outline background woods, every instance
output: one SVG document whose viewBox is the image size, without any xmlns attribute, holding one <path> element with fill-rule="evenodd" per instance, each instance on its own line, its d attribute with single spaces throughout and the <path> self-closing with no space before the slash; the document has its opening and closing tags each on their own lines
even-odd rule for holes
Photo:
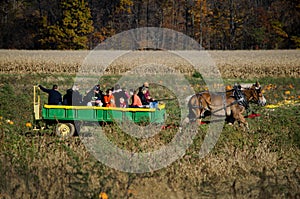
<svg viewBox="0 0 300 199">
<path fill-rule="evenodd" d="M 100 42 L 113 35 L 129 29 L 143 27 L 159 27 L 172 29 L 183 33 L 195 39 L 206 49 L 287 49 L 300 47 L 300 0 L 112 0 L 78 0 L 74 1 L 48 0 L 2 0 L 0 6 L 0 48 L 29 49 L 90 49 L 94 47 Z"/>
</svg>

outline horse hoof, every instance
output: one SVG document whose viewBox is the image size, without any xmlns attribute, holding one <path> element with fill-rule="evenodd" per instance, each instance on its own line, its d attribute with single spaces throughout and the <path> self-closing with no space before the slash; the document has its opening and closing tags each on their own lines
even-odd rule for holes
<svg viewBox="0 0 300 199">
<path fill-rule="evenodd" d="M 186 118 L 183 120 L 183 124 L 186 124 L 190 123 L 190 119 L 188 118 Z"/>
<path fill-rule="evenodd" d="M 233 126 L 233 123 L 229 122 L 228 125 Z"/>
</svg>

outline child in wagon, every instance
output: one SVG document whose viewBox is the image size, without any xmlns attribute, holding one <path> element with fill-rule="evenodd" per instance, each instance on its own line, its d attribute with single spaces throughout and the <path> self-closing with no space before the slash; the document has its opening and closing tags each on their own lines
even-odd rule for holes
<svg viewBox="0 0 300 199">
<path fill-rule="evenodd" d="M 116 107 L 115 103 L 115 99 L 113 95 L 112 94 L 112 89 L 107 89 L 106 94 L 104 97 L 104 106 L 107 107 Z"/>
<path fill-rule="evenodd" d="M 120 104 L 119 103 L 120 106 L 118 107 L 125 108 L 127 107 L 127 103 L 126 103 L 124 98 L 122 96 L 119 100 Z"/>
</svg>

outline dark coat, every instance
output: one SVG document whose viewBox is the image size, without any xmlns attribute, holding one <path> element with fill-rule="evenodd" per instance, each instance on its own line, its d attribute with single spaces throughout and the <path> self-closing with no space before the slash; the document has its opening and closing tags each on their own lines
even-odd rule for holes
<svg viewBox="0 0 300 199">
<path fill-rule="evenodd" d="M 125 92 L 126 91 L 121 90 L 120 91 L 114 92 L 113 95 L 115 99 L 115 101 L 116 107 L 120 107 L 120 98 L 124 98 L 126 105 L 127 107 L 128 105 L 128 98 Z"/>
<path fill-rule="evenodd" d="M 75 90 L 74 92 L 72 89 L 68 89 L 66 92 L 66 93 L 63 97 L 63 104 L 66 105 L 72 105 L 76 106 L 81 105 L 82 101 L 82 95 L 77 91 Z"/>
<path fill-rule="evenodd" d="M 83 101 L 82 104 L 85 105 L 92 100 L 92 97 L 94 97 L 94 90 L 93 89 L 91 90 L 83 97 Z"/>
<path fill-rule="evenodd" d="M 44 86 L 39 85 L 39 88 L 44 92 L 48 93 L 48 104 L 51 105 L 57 105 L 62 104 L 62 96 L 60 92 L 56 90 L 52 89 L 48 89 L 43 87 Z"/>
<path fill-rule="evenodd" d="M 149 103 L 146 98 L 145 94 L 141 91 L 139 91 L 137 95 L 140 97 L 142 104 L 143 105 L 149 105 Z"/>
</svg>

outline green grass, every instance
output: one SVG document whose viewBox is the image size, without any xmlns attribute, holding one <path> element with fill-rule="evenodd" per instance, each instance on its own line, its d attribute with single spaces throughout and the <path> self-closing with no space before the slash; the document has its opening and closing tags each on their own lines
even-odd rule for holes
<svg viewBox="0 0 300 199">
<path fill-rule="evenodd" d="M 54 83 L 59 85 L 62 95 L 67 88 L 71 87 L 74 76 L 22 75 L 0 75 L 0 101 L 1 105 L 0 114 L 1 118 L 0 135 L 0 196 L 14 196 L 14 198 L 41 198 L 45 197 L 54 198 L 97 198 L 101 191 L 105 192 L 112 198 L 141 198 L 147 196 L 162 198 L 169 198 L 175 193 L 180 197 L 220 197 L 231 198 L 235 196 L 239 198 L 259 197 L 263 198 L 270 197 L 278 198 L 287 197 L 295 197 L 300 194 L 299 170 L 300 158 L 300 123 L 299 104 L 282 106 L 273 110 L 251 105 L 252 109 L 262 117 L 247 119 L 251 131 L 245 132 L 237 125 L 231 126 L 225 125 L 216 145 L 212 151 L 202 159 L 198 156 L 207 128 L 206 124 L 201 126 L 196 137 L 184 156 L 165 168 L 154 172 L 141 174 L 131 174 L 118 171 L 110 168 L 97 161 L 86 149 L 78 137 L 71 138 L 64 140 L 52 135 L 51 129 L 35 131 L 25 126 L 26 122 L 33 122 L 32 111 L 33 85 L 39 83 L 50 88 Z M 133 151 L 144 151 L 157 149 L 161 146 L 169 143 L 178 130 L 179 114 L 176 101 L 168 101 L 167 105 L 169 117 L 166 124 L 171 128 L 163 130 L 153 137 L 148 139 L 140 139 L 134 138 L 125 133 L 115 124 L 105 126 L 104 130 L 111 141 L 121 148 Z M 300 78 L 264 78 L 259 80 L 263 87 L 269 84 L 277 85 L 274 89 L 266 90 L 265 95 L 269 103 L 277 103 L 292 96 L 296 99 L 300 93 Z M 114 85 L 119 76 L 104 76 L 102 80 L 108 86 Z M 188 77 L 190 84 L 201 91 L 202 87 L 196 86 L 202 80 L 197 77 Z M 172 97 L 173 94 L 158 87 L 150 91 L 155 95 L 156 89 L 161 92 L 159 96 Z M 225 84 L 237 82 L 252 82 L 256 80 L 233 80 L 224 80 Z M 47 95 L 41 92 L 43 102 L 47 101 Z M 291 91 L 290 96 L 283 93 L 287 90 Z M 9 118 L 14 124 L 6 123 Z"/>
</svg>

